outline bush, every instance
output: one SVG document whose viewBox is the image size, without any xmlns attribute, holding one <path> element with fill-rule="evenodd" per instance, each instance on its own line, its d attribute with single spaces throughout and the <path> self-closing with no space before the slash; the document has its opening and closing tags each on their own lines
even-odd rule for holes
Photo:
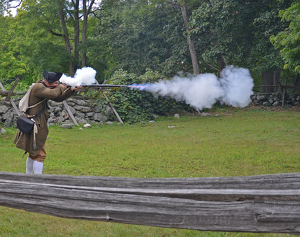
<svg viewBox="0 0 300 237">
<path fill-rule="evenodd" d="M 132 123 L 146 120 L 150 120 L 154 119 L 158 115 L 168 115 L 172 113 L 181 113 L 192 110 L 192 108 L 184 103 L 174 101 L 174 99 L 161 97 L 155 97 L 149 92 L 136 89 L 121 88 L 117 89 L 110 90 L 108 96 L 111 102 L 118 112 L 123 121 Z M 128 85 L 137 84 L 142 84 L 153 83 L 162 79 L 167 80 L 167 78 L 158 72 L 154 72 L 149 69 L 147 69 L 145 74 L 139 77 L 132 73 L 127 73 L 126 71 L 120 70 L 116 71 L 112 77 L 107 83 L 112 84 Z"/>
</svg>

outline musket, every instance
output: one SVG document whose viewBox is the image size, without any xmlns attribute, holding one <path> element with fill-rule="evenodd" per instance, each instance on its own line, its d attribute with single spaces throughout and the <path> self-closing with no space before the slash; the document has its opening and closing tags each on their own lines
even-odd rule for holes
<svg viewBox="0 0 300 237">
<path fill-rule="evenodd" d="M 126 87 L 130 87 L 127 85 L 119 85 L 103 84 L 92 84 L 90 85 L 82 85 L 80 86 L 85 87 L 100 88 L 115 88 Z"/>
<path fill-rule="evenodd" d="M 148 86 L 146 85 L 120 85 L 104 84 L 92 84 L 88 85 L 82 84 L 84 85 L 80 85 L 81 87 L 86 88 L 119 88 L 123 87 L 124 89 L 124 87 L 131 88 L 139 88 L 141 90 L 146 89 L 144 88 Z M 67 87 L 71 85 L 69 85 L 65 84 Z"/>
</svg>

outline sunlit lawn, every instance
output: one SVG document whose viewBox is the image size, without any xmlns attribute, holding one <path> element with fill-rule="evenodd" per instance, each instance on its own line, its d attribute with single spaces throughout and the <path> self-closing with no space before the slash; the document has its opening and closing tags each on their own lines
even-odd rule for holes
<svg viewBox="0 0 300 237">
<path fill-rule="evenodd" d="M 57 127 L 50 127 L 49 139 L 46 144 L 47 157 L 44 168 L 44 174 L 89 175 L 149 178 L 158 177 L 203 177 L 226 176 L 238 176 L 295 172 L 300 170 L 299 156 L 300 152 L 300 115 L 299 110 L 267 111 L 260 109 L 250 109 L 240 110 L 214 111 L 220 116 L 203 117 L 197 116 L 183 117 L 176 119 L 172 117 L 159 119 L 156 123 L 143 123 L 132 125 L 93 125 L 90 129 L 75 127 L 70 130 Z M 190 230 L 170 229 L 143 226 L 65 219 L 0 207 L 0 236 L 129 236 L 258 236 L 278 236 L 273 234 L 222 233 L 214 232 L 202 232 Z M 14 147 L 13 140 L 16 130 L 9 128 L 6 134 L 0 135 L 0 170 L 10 172 L 24 172 L 26 157 L 22 158 L 23 152 Z"/>
</svg>

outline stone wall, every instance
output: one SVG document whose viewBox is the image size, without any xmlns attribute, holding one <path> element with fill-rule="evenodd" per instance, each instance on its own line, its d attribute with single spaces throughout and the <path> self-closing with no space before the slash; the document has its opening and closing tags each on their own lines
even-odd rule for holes
<svg viewBox="0 0 300 237">
<path fill-rule="evenodd" d="M 92 102 L 88 100 L 81 98 L 71 97 L 73 98 L 66 99 L 72 113 L 76 119 L 79 124 L 83 124 L 90 123 L 88 124 L 99 123 L 110 123 L 115 117 L 111 108 L 107 102 L 102 105 L 96 102 Z M 48 103 L 49 107 L 50 114 L 50 118 L 48 121 L 48 125 L 63 124 L 72 124 L 73 122 L 69 116 L 62 102 L 55 102 L 50 100 Z M 253 95 L 252 94 L 251 98 L 254 105 L 273 106 L 282 106 L 282 93 L 273 93 L 269 94 L 261 93 L 257 93 Z M 0 123 L 7 127 L 15 126 L 17 118 L 17 114 L 14 110 L 9 102 L 2 100 L 0 103 Z M 290 106 L 296 106 L 300 105 L 300 94 L 285 94 L 285 105 Z M 21 98 L 14 99 L 17 106 Z"/>
<path fill-rule="evenodd" d="M 108 103 L 104 103 L 104 106 L 96 102 L 91 102 L 87 100 L 80 98 L 70 98 L 66 100 L 69 107 L 76 120 L 79 124 L 83 124 L 90 123 L 88 124 L 109 122 L 114 118 L 112 110 Z M 69 124 L 73 122 L 64 106 L 62 102 L 57 102 L 49 100 L 48 102 L 50 115 L 50 119 L 48 121 L 48 125 L 63 124 Z M 0 101 L 0 123 L 7 127 L 15 126 L 18 115 L 12 107 L 10 102 L 4 101 Z M 17 106 L 21 98 L 13 99 Z"/>
<path fill-rule="evenodd" d="M 277 92 L 275 93 L 267 93 L 269 94 L 263 93 L 257 93 L 251 96 L 251 98 L 252 102 L 256 105 L 271 106 L 282 106 L 283 98 L 282 94 Z M 284 101 L 284 105 L 295 106 L 296 106 L 300 105 L 300 94 L 285 94 Z"/>
</svg>

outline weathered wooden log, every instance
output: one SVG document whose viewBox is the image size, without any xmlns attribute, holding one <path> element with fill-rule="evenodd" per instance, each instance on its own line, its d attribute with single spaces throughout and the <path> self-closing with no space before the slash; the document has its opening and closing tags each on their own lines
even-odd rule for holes
<svg viewBox="0 0 300 237">
<path fill-rule="evenodd" d="M 11 96 L 14 91 L 14 90 L 16 87 L 20 79 L 18 78 L 17 78 L 14 83 L 14 84 L 9 91 L 9 92 L 6 98 L 6 101 L 9 101 L 11 98 Z"/>
<path fill-rule="evenodd" d="M 121 118 L 116 110 L 109 100 L 106 94 L 102 92 L 103 95 L 108 102 L 109 105 L 113 111 L 117 118 L 120 123 L 123 124 L 123 122 Z"/>
<path fill-rule="evenodd" d="M 171 228 L 181 228 L 208 231 L 261 232 L 300 234 L 299 224 L 300 218 L 300 173 L 240 177 L 212 178 L 174 178 L 152 179 L 74 176 L 48 175 L 33 175 L 14 173 L 0 172 L 0 205 L 61 217 L 143 225 Z"/>
<path fill-rule="evenodd" d="M 13 96 L 18 95 L 24 95 L 27 93 L 25 92 L 13 92 L 9 95 Z M 2 96 L 6 96 L 11 92 L 9 91 L 1 91 L 0 89 L 0 95 Z"/>
<path fill-rule="evenodd" d="M 63 104 L 64 106 L 67 111 L 70 118 L 71 118 L 75 125 L 79 126 L 79 125 L 75 117 L 74 117 L 72 112 L 71 111 L 69 106 L 65 100 L 64 99 Z"/>
<path fill-rule="evenodd" d="M 5 101 L 8 101 L 9 100 L 14 109 L 19 116 L 21 114 L 18 108 L 13 100 L 13 99 L 10 98 L 11 94 L 12 96 L 13 91 L 19 80 L 20 79 L 17 79 L 14 84 L 14 85 L 9 92 L 6 99 L 8 99 Z M 3 91 L 7 91 L 4 87 L 2 83 L 1 82 L 0 80 L 0 87 Z"/>
</svg>

